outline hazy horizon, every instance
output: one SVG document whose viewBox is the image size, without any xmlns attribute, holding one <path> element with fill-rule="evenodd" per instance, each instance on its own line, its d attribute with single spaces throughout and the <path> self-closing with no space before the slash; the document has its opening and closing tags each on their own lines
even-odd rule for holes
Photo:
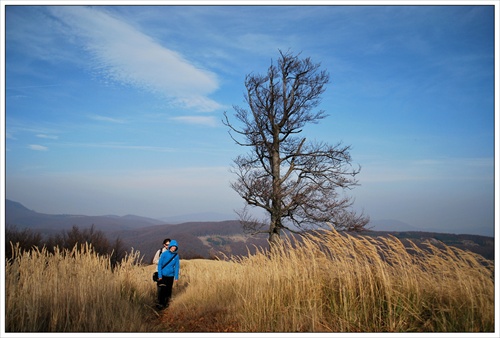
<svg viewBox="0 0 500 338">
<path fill-rule="evenodd" d="M 215 222 L 231 220 L 237 220 L 239 216 L 235 213 L 231 214 L 226 214 L 214 212 L 194 212 L 189 213 L 169 215 L 162 217 L 153 217 L 146 215 L 127 214 L 123 215 L 109 214 L 90 215 L 78 214 L 78 216 L 107 217 L 124 217 L 128 216 L 148 218 L 162 222 L 174 222 L 172 224 L 187 222 Z M 410 224 L 394 219 L 371 219 L 367 226 L 367 229 L 378 231 L 417 231 L 440 232 L 439 228 L 428 228 L 416 227 Z M 487 227 L 479 228 L 472 228 L 451 228 L 446 232 L 458 234 L 467 234 L 494 237 L 494 229 L 488 229 Z M 18 203 L 30 210 L 39 213 L 44 213 L 29 207 L 20 202 L 9 200 L 13 202 Z M 57 215 L 77 215 L 75 214 L 61 213 L 63 214 L 54 214 Z"/>
</svg>

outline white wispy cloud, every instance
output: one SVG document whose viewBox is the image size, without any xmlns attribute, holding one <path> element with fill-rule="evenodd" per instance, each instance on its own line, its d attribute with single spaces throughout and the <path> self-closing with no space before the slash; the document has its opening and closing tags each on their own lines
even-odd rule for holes
<svg viewBox="0 0 500 338">
<path fill-rule="evenodd" d="M 175 117 L 171 118 L 171 120 L 189 124 L 193 124 L 202 125 L 206 126 L 213 127 L 217 126 L 217 121 L 215 117 L 213 116 L 178 116 L 180 117 Z"/>
<path fill-rule="evenodd" d="M 141 145 L 137 145 L 120 143 L 108 142 L 103 143 L 67 143 L 59 144 L 59 146 L 64 147 L 92 148 L 114 149 L 133 150 L 147 151 L 158 152 L 174 152 L 179 149 L 168 147 L 149 146 Z"/>
<path fill-rule="evenodd" d="M 40 145 L 34 144 L 30 145 L 29 144 L 28 148 L 35 151 L 47 151 L 48 149 L 48 147 Z"/>
<path fill-rule="evenodd" d="M 155 93 L 163 95 L 175 104 L 200 111 L 212 111 L 220 108 L 220 104 L 209 98 L 208 95 L 218 89 L 218 82 L 216 77 L 213 73 L 195 66 L 178 53 L 161 45 L 150 37 L 132 26 L 100 9 L 76 6 L 59 6 L 51 8 L 51 13 L 67 25 L 70 31 L 78 41 L 83 42 L 85 49 L 93 56 L 95 68 L 105 77 L 126 85 L 131 85 Z"/>
<path fill-rule="evenodd" d="M 94 120 L 106 122 L 122 124 L 127 122 L 126 121 L 122 119 L 118 119 L 105 116 L 97 115 L 90 115 L 89 118 Z"/>
<path fill-rule="evenodd" d="M 58 136 L 56 135 L 38 134 L 35 136 L 39 138 L 46 139 L 57 140 L 58 138 Z"/>
</svg>

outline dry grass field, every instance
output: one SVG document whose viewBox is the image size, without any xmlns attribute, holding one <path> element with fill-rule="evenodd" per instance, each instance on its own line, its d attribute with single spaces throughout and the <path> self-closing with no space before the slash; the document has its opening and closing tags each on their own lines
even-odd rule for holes
<svg viewBox="0 0 500 338">
<path fill-rule="evenodd" d="M 72 251 L 49 254 L 43 250 L 21 254 L 6 263 L 6 314 L 5 323 L 7 332 L 309 332 L 495 332 L 494 281 L 494 264 L 478 255 L 451 247 L 428 244 L 425 248 L 404 244 L 395 238 L 377 238 L 343 235 L 333 231 L 311 234 L 298 242 L 291 239 L 271 253 L 259 251 L 253 255 L 221 261 L 207 260 L 181 260 L 181 278 L 174 286 L 174 296 L 171 306 L 159 314 L 154 309 L 156 287 L 150 278 L 155 266 L 137 264 L 138 253 L 133 253 L 113 271 L 107 259 L 94 254 L 88 246 L 75 247 Z"/>
</svg>

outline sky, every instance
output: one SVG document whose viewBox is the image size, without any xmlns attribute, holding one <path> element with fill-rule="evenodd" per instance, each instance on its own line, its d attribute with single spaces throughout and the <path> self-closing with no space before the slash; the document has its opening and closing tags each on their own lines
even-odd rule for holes
<svg viewBox="0 0 500 338">
<path fill-rule="evenodd" d="M 304 128 L 303 136 L 313 140 L 350 145 L 354 165 L 360 164 L 359 185 L 348 193 L 355 199 L 354 207 L 374 220 L 397 220 L 422 229 L 493 235 L 495 220 L 495 169 L 495 117 L 499 118 L 494 88 L 498 75 L 498 21 L 498 2 L 481 2 L 484 6 L 462 5 L 409 5 L 341 6 L 332 1 L 316 5 L 232 5 L 92 6 L 17 6 L 2 0 L 2 64 L 2 92 L 4 196 L 36 211 L 50 214 L 121 215 L 131 214 L 156 218 L 206 212 L 237 216 L 233 211 L 243 208 L 243 201 L 229 186 L 236 178 L 230 171 L 233 159 L 249 150 L 235 144 L 221 120 L 225 111 L 233 122 L 234 106 L 244 107 L 244 81 L 246 74 L 263 74 L 279 55 L 279 50 L 291 51 L 310 58 L 331 74 L 319 108 L 325 111 L 329 117 Z"/>
</svg>

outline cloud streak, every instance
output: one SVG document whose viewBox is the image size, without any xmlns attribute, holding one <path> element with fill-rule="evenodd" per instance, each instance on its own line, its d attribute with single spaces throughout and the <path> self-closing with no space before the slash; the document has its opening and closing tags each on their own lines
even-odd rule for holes
<svg viewBox="0 0 500 338">
<path fill-rule="evenodd" d="M 28 148 L 35 151 L 47 151 L 48 149 L 48 147 L 40 145 L 34 144 L 30 145 L 29 144 Z"/>
<path fill-rule="evenodd" d="M 150 146 L 138 145 L 134 145 L 119 143 L 114 143 L 108 142 L 110 143 L 62 143 L 58 146 L 72 147 L 83 148 L 96 148 L 111 149 L 134 150 L 144 151 L 161 152 L 175 152 L 179 150 L 175 148 L 165 147 Z"/>
<path fill-rule="evenodd" d="M 64 23 L 72 34 L 71 38 L 76 38 L 94 58 L 94 63 L 93 67 L 105 77 L 123 85 L 129 85 L 164 96 L 176 105 L 205 112 L 218 109 L 222 106 L 207 96 L 219 88 L 215 74 L 206 70 L 198 68 L 192 64 L 181 55 L 161 45 L 145 34 L 139 31 L 134 27 L 103 11 L 91 8 L 72 6 L 51 7 L 51 13 Z"/>
<path fill-rule="evenodd" d="M 90 118 L 90 119 L 98 121 L 114 123 L 120 124 L 124 124 L 126 122 L 122 119 L 117 119 L 99 115 L 92 115 L 88 117 Z"/>
<path fill-rule="evenodd" d="M 36 137 L 40 138 L 45 139 L 57 140 L 58 138 L 58 136 L 54 135 L 41 134 L 37 134 Z"/>
</svg>

